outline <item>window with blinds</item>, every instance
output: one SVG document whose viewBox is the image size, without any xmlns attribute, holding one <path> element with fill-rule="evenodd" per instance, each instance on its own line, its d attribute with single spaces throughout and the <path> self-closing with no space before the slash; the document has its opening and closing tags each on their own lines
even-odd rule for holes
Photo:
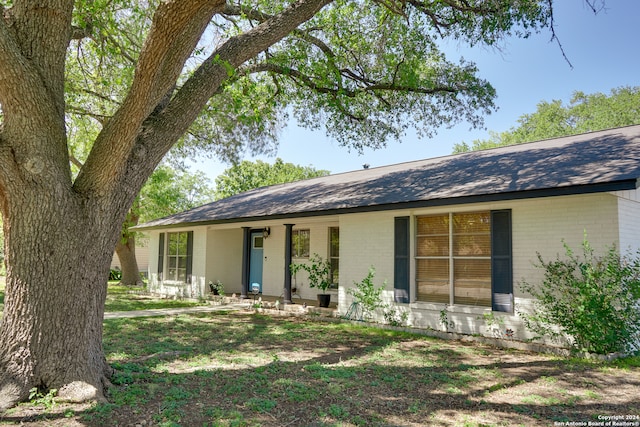
<svg viewBox="0 0 640 427">
<path fill-rule="evenodd" d="M 490 307 L 492 302 L 491 275 L 491 212 L 453 213 L 417 217 L 416 232 L 416 277 L 417 299 L 422 301 Z"/>
</svg>

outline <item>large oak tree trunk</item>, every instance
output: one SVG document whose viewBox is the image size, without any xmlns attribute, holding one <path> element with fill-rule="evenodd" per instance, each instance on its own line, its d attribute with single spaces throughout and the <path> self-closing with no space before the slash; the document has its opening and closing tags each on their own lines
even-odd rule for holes
<svg viewBox="0 0 640 427">
<path fill-rule="evenodd" d="M 64 81 L 65 56 L 72 34 L 72 14 L 75 2 L 71 0 L 42 1 L 22 0 L 0 7 L 0 96 L 3 117 L 0 123 L 0 209 L 4 218 L 7 276 L 4 312 L 0 325 L 0 411 L 28 397 L 30 388 L 57 389 L 60 397 L 80 401 L 101 398 L 111 370 L 106 362 L 101 343 L 106 286 L 111 259 L 127 212 L 143 184 L 166 153 L 195 119 L 206 103 L 229 77 L 229 67 L 236 68 L 283 38 L 300 24 L 314 16 L 329 0 L 298 0 L 285 10 L 252 29 L 221 44 L 174 94 L 173 89 L 186 61 L 215 13 L 224 9 L 225 0 L 188 0 L 160 2 L 146 40 L 138 56 L 134 79 L 125 98 L 95 140 L 87 158 L 75 179 L 71 175 L 65 122 Z M 167 94 L 174 95 L 164 108 L 158 108 Z"/>
<path fill-rule="evenodd" d="M 139 269 L 135 252 L 135 235 L 130 234 L 119 241 L 116 246 L 116 253 L 120 262 L 120 266 L 122 273 L 120 284 L 127 286 L 140 286 L 144 284 L 140 276 Z"/>
<path fill-rule="evenodd" d="M 5 235 L 7 250 L 7 273 L 5 305 L 0 331 L 0 411 L 26 398 L 31 387 L 58 388 L 60 398 L 76 401 L 101 398 L 111 369 L 106 362 L 102 347 L 102 326 L 106 293 L 106 285 L 114 240 L 118 237 L 119 227 L 110 223 L 106 210 L 88 206 L 85 201 L 75 198 L 72 192 L 47 195 L 29 188 L 22 197 L 14 197 L 9 211 L 5 218 Z"/>
<path fill-rule="evenodd" d="M 139 216 L 136 212 L 139 210 L 139 203 L 136 201 L 133 208 L 128 212 L 122 232 L 121 238 L 118 242 L 115 249 L 116 254 L 119 260 L 122 273 L 120 284 L 127 286 L 141 286 L 144 284 L 140 276 L 135 250 L 135 232 L 132 232 L 128 229 L 138 224 Z"/>
</svg>

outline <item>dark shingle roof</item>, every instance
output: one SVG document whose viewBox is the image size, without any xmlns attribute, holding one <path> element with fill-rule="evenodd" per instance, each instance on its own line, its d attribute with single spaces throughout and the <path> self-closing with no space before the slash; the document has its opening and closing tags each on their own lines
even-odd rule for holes
<svg viewBox="0 0 640 427">
<path fill-rule="evenodd" d="M 640 176 L 640 125 L 487 150 L 454 155 L 344 173 L 256 189 L 139 226 L 139 229 L 160 228 L 191 224 L 206 224 L 307 216 L 474 202 L 630 189 L 636 188 L 636 181 Z"/>
</svg>

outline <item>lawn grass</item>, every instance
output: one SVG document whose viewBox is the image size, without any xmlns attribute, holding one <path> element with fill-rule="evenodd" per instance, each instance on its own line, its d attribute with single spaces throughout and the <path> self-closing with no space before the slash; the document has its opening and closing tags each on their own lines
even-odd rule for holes
<svg viewBox="0 0 640 427">
<path fill-rule="evenodd" d="M 108 361 L 116 369 L 106 404 L 55 404 L 45 396 L 11 410 L 0 416 L 0 425 L 53 426 L 337 426 L 546 426 L 569 422 L 585 423 L 598 421 L 598 415 L 640 415 L 640 356 L 608 362 L 556 357 L 454 341 L 445 341 L 409 333 L 368 327 L 359 324 L 312 321 L 308 319 L 275 317 L 249 312 L 216 312 L 173 316 L 118 319 L 104 321 L 104 350 Z M 132 289 L 110 284 L 109 289 L 112 309 L 151 307 L 154 302 L 137 300 L 145 295 L 130 293 Z M 185 303 L 171 300 L 157 303 Z"/>
<path fill-rule="evenodd" d="M 348 323 L 310 321 L 305 319 L 273 317 L 245 312 L 218 312 L 162 317 L 106 320 L 104 324 L 104 349 L 108 360 L 116 370 L 108 402 L 92 406 L 58 404 L 55 408 L 38 408 L 36 404 L 23 405 L 7 414 L 8 421 L 23 422 L 25 413 L 31 417 L 24 425 L 42 426 L 59 425 L 112 426 L 146 425 L 161 426 L 420 426 L 548 426 L 558 422 L 596 422 L 598 415 L 640 415 L 640 378 L 638 357 L 612 362 L 601 362 L 562 358 L 510 350 L 500 350 L 476 344 L 440 340 L 403 332 L 385 330 Z"/>
<path fill-rule="evenodd" d="M 179 299 L 164 299 L 146 294 L 144 288 L 138 287 L 120 286 L 117 281 L 108 283 L 108 292 L 105 304 L 105 312 L 111 312 L 126 311 L 147 310 L 167 308 L 182 308 L 198 306 L 204 304 L 201 302 L 197 302 Z M 0 276 L 0 317 L 3 310 L 5 291 L 5 278 Z"/>
<path fill-rule="evenodd" d="M 146 310 L 168 308 L 181 308 L 192 307 L 202 305 L 202 303 L 180 299 L 169 299 L 156 297 L 146 294 L 144 288 L 136 286 L 132 287 L 119 285 L 118 282 L 109 282 L 107 290 L 108 290 L 107 297 L 105 304 L 105 312 Z"/>
</svg>

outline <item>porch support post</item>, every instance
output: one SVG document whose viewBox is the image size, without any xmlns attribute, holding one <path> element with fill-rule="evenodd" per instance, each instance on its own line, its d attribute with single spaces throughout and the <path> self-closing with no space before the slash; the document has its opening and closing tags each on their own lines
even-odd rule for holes
<svg viewBox="0 0 640 427">
<path fill-rule="evenodd" d="M 242 266 L 242 283 L 240 299 L 245 299 L 249 298 L 248 296 L 249 284 L 250 262 L 250 227 L 242 227 L 243 231 L 243 243 Z"/>
<path fill-rule="evenodd" d="M 292 262 L 292 228 L 294 224 L 285 224 L 285 252 L 284 279 L 284 304 L 292 304 L 291 285 L 291 275 L 290 266 Z"/>
</svg>

